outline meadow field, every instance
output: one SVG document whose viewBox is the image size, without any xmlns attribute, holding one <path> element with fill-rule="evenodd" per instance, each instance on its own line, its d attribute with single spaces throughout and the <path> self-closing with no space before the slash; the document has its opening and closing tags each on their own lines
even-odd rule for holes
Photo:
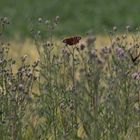
<svg viewBox="0 0 140 140">
<path fill-rule="evenodd" d="M 19 1 L 1 0 L 0 3 L 0 140 L 140 140 L 140 49 L 140 38 L 139 15 L 138 13 L 140 1 L 136 0 L 116 0 L 118 1 L 106 0 L 102 1 L 98 0 L 70 0 L 66 1 L 62 0 L 29 0 Z"/>
<path fill-rule="evenodd" d="M 47 23 L 41 17 L 36 20 L 38 26 L 34 26 L 31 31 L 32 39 L 28 39 L 21 42 L 7 40 L 4 32 L 9 24 L 8 18 L 1 18 L 0 63 L 0 139 L 3 140 L 113 140 L 139 140 L 140 136 L 140 89 L 139 87 L 140 77 L 139 66 L 140 58 L 139 46 L 140 48 L 139 28 L 136 29 L 135 33 L 131 32 L 131 27 L 127 25 L 124 33 L 117 32 L 117 27 L 115 26 L 104 36 L 94 36 L 91 32 L 85 36 L 72 36 L 64 39 L 56 38 L 55 31 L 59 23 L 59 18 L 57 15 L 51 22 Z M 47 33 L 44 29 L 44 25 L 47 29 Z"/>
</svg>

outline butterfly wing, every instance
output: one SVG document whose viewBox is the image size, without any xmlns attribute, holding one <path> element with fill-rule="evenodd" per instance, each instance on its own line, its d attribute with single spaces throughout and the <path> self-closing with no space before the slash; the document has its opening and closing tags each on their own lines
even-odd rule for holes
<svg viewBox="0 0 140 140">
<path fill-rule="evenodd" d="M 79 42 L 81 38 L 82 37 L 74 37 L 73 41 L 73 45 L 74 44 L 80 43 Z"/>
<path fill-rule="evenodd" d="M 63 40 L 63 44 L 64 43 L 67 45 L 74 45 L 78 43 L 80 42 L 78 41 L 82 38 L 80 37 L 70 37 L 72 38 L 67 38 Z"/>
<path fill-rule="evenodd" d="M 72 45 L 72 39 L 70 38 L 66 38 L 68 39 L 64 39 L 63 42 L 64 43 L 67 45 Z"/>
</svg>

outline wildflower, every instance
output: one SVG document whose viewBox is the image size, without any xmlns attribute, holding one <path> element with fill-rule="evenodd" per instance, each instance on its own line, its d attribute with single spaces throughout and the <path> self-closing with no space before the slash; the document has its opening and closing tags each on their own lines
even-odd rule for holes
<svg viewBox="0 0 140 140">
<path fill-rule="evenodd" d="M 131 27 L 128 25 L 127 27 L 126 25 L 126 30 L 129 31 L 130 31 Z"/>
<path fill-rule="evenodd" d="M 123 57 L 125 52 L 123 49 L 118 47 L 117 49 L 116 47 L 116 53 L 118 57 Z"/>
<path fill-rule="evenodd" d="M 125 34 L 121 36 L 123 37 L 121 38 L 126 39 L 127 37 L 127 35 Z"/>
<path fill-rule="evenodd" d="M 40 61 L 41 60 L 37 60 L 33 63 L 32 67 L 35 67 L 33 68 L 37 67 Z"/>
<path fill-rule="evenodd" d="M 117 31 L 117 27 L 115 25 L 113 28 L 114 33 L 115 32 Z"/>
<path fill-rule="evenodd" d="M 62 103 L 60 103 L 60 110 L 61 108 L 63 112 L 65 109 L 65 105 L 62 101 Z"/>
<path fill-rule="evenodd" d="M 31 70 L 27 73 L 27 77 L 29 78 L 33 76 L 33 74 Z"/>
<path fill-rule="evenodd" d="M 46 20 L 45 23 L 47 25 L 49 25 L 50 21 L 48 20 Z"/>
<path fill-rule="evenodd" d="M 42 22 L 42 18 L 40 18 L 42 17 L 38 18 L 38 22 L 41 23 Z"/>
<path fill-rule="evenodd" d="M 1 17 L 2 25 L 10 24 L 8 23 L 10 23 L 8 18 L 6 17 L 2 18 Z"/>
<path fill-rule="evenodd" d="M 116 39 L 116 41 L 120 41 L 121 40 L 119 36 L 117 36 Z"/>
<path fill-rule="evenodd" d="M 109 48 L 105 46 L 105 48 L 104 46 L 101 50 L 101 54 L 106 54 L 110 52 L 111 51 L 110 48 Z"/>
<path fill-rule="evenodd" d="M 60 18 L 61 17 L 57 16 L 56 15 L 54 23 L 55 22 L 57 25 L 59 22 Z"/>
<path fill-rule="evenodd" d="M 91 57 L 92 57 L 96 58 L 97 56 L 97 50 L 96 49 L 92 49 L 91 52 Z"/>
<path fill-rule="evenodd" d="M 23 84 L 19 84 L 18 87 L 19 91 L 24 91 L 24 87 Z"/>
<path fill-rule="evenodd" d="M 140 77 L 140 72 L 135 72 L 133 73 L 132 73 L 131 77 L 134 79 L 139 79 Z"/>
<path fill-rule="evenodd" d="M 85 46 L 84 44 L 81 44 L 80 47 L 81 50 L 84 50 Z"/>
<path fill-rule="evenodd" d="M 61 54 L 66 56 L 67 54 L 69 57 L 69 53 L 67 49 L 66 48 L 62 48 L 61 52 L 63 53 Z"/>
<path fill-rule="evenodd" d="M 21 57 L 21 61 L 24 62 L 26 61 L 24 60 L 26 60 L 28 56 L 27 55 L 23 55 L 25 56 Z"/>
</svg>

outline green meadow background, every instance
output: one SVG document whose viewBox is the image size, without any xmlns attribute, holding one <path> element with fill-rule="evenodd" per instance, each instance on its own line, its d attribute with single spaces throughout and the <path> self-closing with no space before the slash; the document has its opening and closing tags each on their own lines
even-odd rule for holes
<svg viewBox="0 0 140 140">
<path fill-rule="evenodd" d="M 56 35 L 66 35 L 79 34 L 83 34 L 90 30 L 91 30 L 96 33 L 101 33 L 108 29 L 112 28 L 114 25 L 119 27 L 120 31 L 122 31 L 126 25 L 131 25 L 135 27 L 139 25 L 140 17 L 139 11 L 140 7 L 140 1 L 138 0 L 0 0 L 0 15 L 1 17 L 6 16 L 10 18 L 11 22 L 10 28 L 8 29 L 8 33 L 11 37 L 14 34 L 18 32 L 20 35 L 24 36 L 28 36 L 29 34 L 30 22 L 39 17 L 42 17 L 46 19 L 51 19 L 56 16 L 59 15 L 61 19 L 61 23 L 59 27 L 56 32 Z"/>
<path fill-rule="evenodd" d="M 139 34 L 134 34 L 135 29 L 139 26 L 140 16 L 140 0 L 0 0 L 0 17 L 8 17 L 10 24 L 3 33 L 2 20 L 0 27 L 0 140 L 55 140 L 93 140 L 91 139 L 99 140 L 103 139 L 108 140 L 139 140 L 140 132 L 140 85 L 140 77 L 139 66 L 140 44 Z M 60 17 L 60 23 L 56 28 L 53 37 L 49 34 L 53 32 L 47 32 L 47 24 L 44 28 L 38 21 L 40 17 L 46 20 L 50 20 L 55 19 L 56 15 Z M 63 39 L 75 35 L 82 36 L 80 43 L 71 47 L 63 43 Z M 113 32 L 112 36 L 105 32 L 112 29 L 113 26 L 117 26 L 118 32 Z M 36 25 L 40 26 L 35 30 L 34 39 L 30 32 L 32 26 L 37 27 Z M 127 25 L 132 26 L 132 32 L 124 32 Z M 93 36 L 85 35 L 89 31 L 93 31 Z M 42 32 L 43 39 L 38 35 Z M 34 75 L 38 62 L 37 73 Z M 37 82 L 33 82 L 37 77 Z M 39 34 L 38 30 L 42 30 Z"/>
</svg>

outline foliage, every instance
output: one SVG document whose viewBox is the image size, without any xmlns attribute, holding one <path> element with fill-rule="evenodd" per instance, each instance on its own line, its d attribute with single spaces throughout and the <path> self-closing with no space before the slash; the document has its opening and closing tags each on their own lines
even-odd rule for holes
<svg viewBox="0 0 140 140">
<path fill-rule="evenodd" d="M 14 66 L 17 62 L 11 58 L 8 57 L 9 48 L 10 44 L 5 42 L 2 38 L 3 36 L 3 32 L 1 32 L 0 49 L 0 139 L 5 140 L 10 140 L 10 139 L 14 140 L 19 139 L 23 139 L 24 134 L 26 130 L 27 124 L 24 119 L 27 114 L 27 109 L 31 106 L 29 106 L 33 101 L 32 96 L 32 92 L 33 84 L 37 78 L 36 75 L 36 68 L 38 64 L 38 61 L 34 62 L 33 66 L 26 64 L 26 60 L 27 56 L 26 55 L 22 57 L 21 58 L 21 64 L 16 72 L 14 70 Z M 8 19 L 0 19 L 1 21 L 0 26 L 1 24 L 1 30 L 3 31 L 8 22 Z"/>
<path fill-rule="evenodd" d="M 57 15 L 61 16 L 62 21 L 58 31 L 57 29 L 57 35 L 66 35 L 79 34 L 87 32 L 88 30 L 92 30 L 97 33 L 102 33 L 105 29 L 109 29 L 114 25 L 118 26 L 120 31 L 122 31 L 125 26 L 128 25 L 135 27 L 139 26 L 139 14 L 138 14 L 140 2 L 139 0 L 119 0 L 115 1 L 109 0 L 68 0 L 69 1 L 61 0 L 26 0 L 22 1 L 16 0 L 10 1 L 12 0 L 1 0 L 0 7 L 0 16 L 6 16 L 11 18 L 11 27 L 8 32 L 11 36 L 12 38 L 18 31 L 18 34 L 25 35 L 29 35 L 28 32 L 29 27 L 27 25 L 36 18 L 40 17 L 48 19 L 52 18 Z"/>
<path fill-rule="evenodd" d="M 31 32 L 34 38 L 35 43 L 40 57 L 40 61 L 36 61 L 32 66 L 25 65 L 25 60 L 26 56 L 22 58 L 22 63 L 17 72 L 13 74 L 12 67 L 14 63 L 12 59 L 8 60 L 6 48 L 1 45 L 0 66 L 0 85 L 1 89 L 0 94 L 0 137 L 3 140 L 15 139 L 27 140 L 31 139 L 36 140 L 72 140 L 77 140 L 81 139 L 88 140 L 113 140 L 131 140 L 133 139 L 138 140 L 140 135 L 140 100 L 139 102 L 140 90 L 139 86 L 140 82 L 139 61 L 139 28 L 135 35 L 131 35 L 131 40 L 129 39 L 130 27 L 126 26 L 126 32 L 121 35 L 117 36 L 117 27 L 113 27 L 113 30 L 108 33 L 110 40 L 109 46 L 104 46 L 99 50 L 95 45 L 96 37 L 90 34 L 87 37 L 84 43 L 69 46 L 68 44 L 57 45 L 53 36 L 60 20 L 58 16 L 46 23 L 45 19 L 39 18 L 37 24 L 33 25 Z M 39 92 L 33 93 L 33 83 L 34 85 L 37 79 Z M 43 31 L 45 27 L 47 30 Z"/>
</svg>

